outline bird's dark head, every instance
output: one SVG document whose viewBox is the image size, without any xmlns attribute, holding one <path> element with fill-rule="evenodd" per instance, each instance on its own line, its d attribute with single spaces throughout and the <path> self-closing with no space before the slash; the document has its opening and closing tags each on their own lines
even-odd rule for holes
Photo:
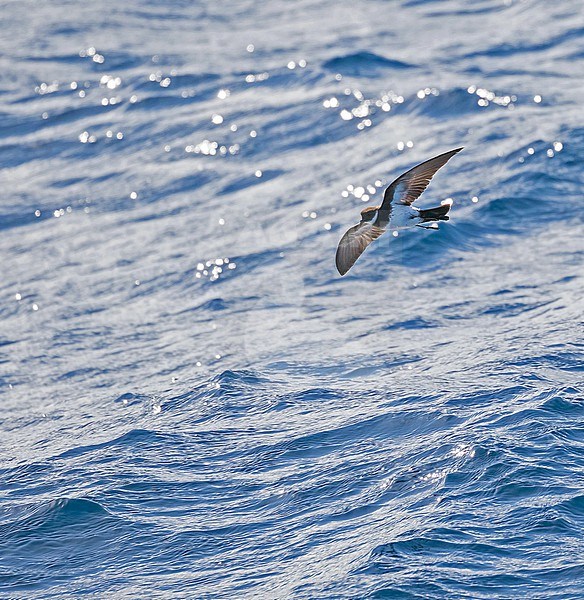
<svg viewBox="0 0 584 600">
<path fill-rule="evenodd" d="M 372 221 L 375 217 L 379 208 L 378 206 L 374 206 L 372 207 L 368 207 L 364 209 L 361 211 L 362 221 Z"/>
</svg>

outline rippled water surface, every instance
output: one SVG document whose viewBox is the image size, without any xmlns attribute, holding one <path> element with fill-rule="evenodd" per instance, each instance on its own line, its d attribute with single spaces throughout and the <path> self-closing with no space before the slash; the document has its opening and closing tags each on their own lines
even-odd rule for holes
<svg viewBox="0 0 584 600">
<path fill-rule="evenodd" d="M 3 2 L 0 24 L 0 257 L 0 596 L 10 598 L 575 598 L 584 590 L 583 173 L 584 33 L 580 1 L 506 0 L 195 2 L 42 2 Z M 420 201 L 422 208 L 452 197 L 451 220 L 437 231 L 409 230 L 374 243 L 344 279 L 334 268 L 335 244 L 363 207 L 379 201 L 385 184 L 413 164 L 460 145 L 466 148 L 439 173 Z"/>
</svg>

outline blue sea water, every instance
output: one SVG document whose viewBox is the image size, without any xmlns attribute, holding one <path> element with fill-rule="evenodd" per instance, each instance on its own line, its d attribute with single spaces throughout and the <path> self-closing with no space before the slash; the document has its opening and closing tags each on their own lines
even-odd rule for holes
<svg viewBox="0 0 584 600">
<path fill-rule="evenodd" d="M 580 1 L 500 0 L 228 1 L 2 2 L 0 26 L 0 598 L 575 598 L 584 596 L 583 173 L 584 28 Z M 363 207 L 378 202 L 385 184 L 416 163 L 457 146 L 466 146 L 436 177 L 419 203 L 423 208 L 452 197 L 451 219 L 436 232 L 417 229 L 383 237 L 370 247 L 345 278 L 334 267 L 335 244 Z"/>
</svg>

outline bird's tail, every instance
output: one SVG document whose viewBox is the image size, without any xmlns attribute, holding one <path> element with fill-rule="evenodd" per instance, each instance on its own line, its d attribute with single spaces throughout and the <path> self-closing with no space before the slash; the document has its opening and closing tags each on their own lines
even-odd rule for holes
<svg viewBox="0 0 584 600">
<path fill-rule="evenodd" d="M 451 207 L 451 203 L 445 203 L 438 207 L 419 211 L 419 215 L 423 222 L 447 221 L 449 218 L 447 214 Z"/>
</svg>

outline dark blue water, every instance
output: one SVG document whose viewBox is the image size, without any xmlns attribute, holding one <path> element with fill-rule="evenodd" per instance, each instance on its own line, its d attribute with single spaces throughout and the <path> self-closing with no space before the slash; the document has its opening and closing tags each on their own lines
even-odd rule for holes
<svg viewBox="0 0 584 600">
<path fill-rule="evenodd" d="M 0 596 L 8 598 L 576 598 L 584 590 L 583 161 L 584 34 L 580 1 L 483 0 L 324 2 L 38 2 L 4 2 L 0 24 L 0 409 Z M 335 244 L 363 207 L 378 202 L 385 183 L 416 163 L 457 146 L 466 147 L 439 173 L 419 203 L 423 208 L 452 197 L 451 219 L 436 232 L 415 229 L 379 239 L 342 280 L 334 268 Z"/>
</svg>

